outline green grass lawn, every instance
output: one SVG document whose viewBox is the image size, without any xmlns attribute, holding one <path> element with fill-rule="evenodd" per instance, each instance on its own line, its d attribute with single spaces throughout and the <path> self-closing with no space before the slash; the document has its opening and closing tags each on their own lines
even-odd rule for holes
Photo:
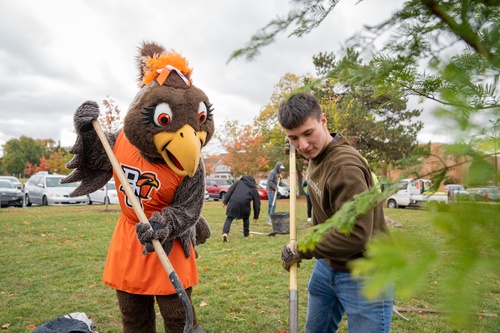
<svg viewBox="0 0 500 333">
<path fill-rule="evenodd" d="M 0 324 L 5 332 L 27 332 L 58 316 L 73 312 L 84 312 L 93 319 L 99 332 L 120 332 L 120 316 L 113 290 L 100 282 L 108 246 L 118 215 L 118 206 L 110 206 L 110 211 L 105 211 L 104 206 L 92 206 L 74 207 L 38 207 L 0 209 Z M 241 221 L 234 221 L 228 243 L 222 243 L 221 236 L 225 213 L 221 202 L 206 202 L 203 212 L 212 229 L 212 238 L 205 244 L 198 247 L 200 284 L 193 289 L 193 302 L 200 322 L 209 333 L 238 332 L 263 332 L 270 333 L 288 330 L 288 296 L 289 274 L 281 268 L 280 250 L 288 241 L 290 235 L 277 235 L 273 237 L 259 235 L 243 238 Z M 392 332 L 498 332 L 498 318 L 472 316 L 469 328 L 457 330 L 448 323 L 443 313 L 404 313 L 409 321 L 393 316 Z M 400 228 L 390 227 L 392 234 L 407 233 L 421 237 L 432 237 L 437 242 L 441 241 L 439 234 L 429 232 L 429 211 L 408 210 L 386 210 L 386 215 L 404 226 Z M 444 277 L 444 268 L 430 273 L 426 287 L 411 299 L 396 298 L 396 305 L 403 307 L 437 308 L 439 302 L 436 295 L 436 287 Z M 498 276 L 479 275 L 471 283 L 481 285 L 481 312 L 497 314 L 499 310 L 499 289 Z M 307 281 L 315 261 L 304 261 L 298 271 L 299 315 L 299 329 L 304 330 L 307 300 Z M 298 237 L 307 231 L 305 199 L 300 197 L 297 202 Z M 273 229 L 266 224 L 267 201 L 263 201 L 261 218 L 257 224 L 251 224 L 251 231 L 268 233 Z M 289 200 L 279 200 L 277 212 L 289 212 Z M 348 332 L 344 321 L 339 332 Z M 158 332 L 163 332 L 160 319 Z"/>
</svg>

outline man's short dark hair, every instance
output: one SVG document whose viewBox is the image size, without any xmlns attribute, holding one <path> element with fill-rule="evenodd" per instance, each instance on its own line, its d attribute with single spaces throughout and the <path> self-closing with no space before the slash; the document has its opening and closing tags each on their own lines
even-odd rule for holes
<svg viewBox="0 0 500 333">
<path fill-rule="evenodd" d="M 278 111 L 278 120 L 281 126 L 287 129 L 293 129 L 302 125 L 305 121 L 311 117 L 313 117 L 319 120 L 321 116 L 322 112 L 321 108 L 315 97 L 309 93 L 304 93 L 300 92 L 293 95 L 286 100 L 281 102 Z"/>
</svg>

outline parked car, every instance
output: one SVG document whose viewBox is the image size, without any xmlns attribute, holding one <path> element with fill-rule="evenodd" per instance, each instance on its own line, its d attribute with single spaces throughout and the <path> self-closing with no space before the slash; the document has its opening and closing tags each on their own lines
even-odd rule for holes
<svg viewBox="0 0 500 333">
<path fill-rule="evenodd" d="M 500 188 L 498 187 L 485 187 L 487 188 L 482 188 L 478 189 L 474 195 L 474 199 L 477 201 L 500 201 Z"/>
<path fill-rule="evenodd" d="M 23 192 L 14 185 L 10 180 L 6 179 L 0 179 L 0 191 L 1 207 L 10 207 L 8 206 L 23 207 Z"/>
<path fill-rule="evenodd" d="M 110 181 L 104 186 L 98 190 L 90 194 L 89 195 L 89 204 L 107 204 L 105 203 L 112 204 L 119 204 L 119 202 L 116 187 L 114 181 Z"/>
<path fill-rule="evenodd" d="M 277 199 L 285 198 L 289 198 L 290 196 L 290 187 L 285 181 L 281 180 L 279 185 L 278 186 L 278 190 Z M 267 184 L 267 180 L 265 179 L 266 180 L 262 180 L 257 184 L 259 185 L 263 188 L 266 189 Z"/>
<path fill-rule="evenodd" d="M 209 194 L 209 198 L 211 198 L 215 200 L 215 201 L 219 200 L 223 200 L 225 195 L 227 192 L 229 188 L 233 183 L 233 180 L 228 179 L 216 178 L 206 178 L 205 180 L 205 184 L 206 190 Z"/>
<path fill-rule="evenodd" d="M 470 192 L 465 189 L 463 185 L 457 184 L 448 184 L 444 186 L 446 190 L 452 200 L 469 200 L 470 198 Z"/>
<path fill-rule="evenodd" d="M 9 180 L 14 184 L 16 188 L 22 191 L 23 189 L 23 185 L 19 180 L 19 179 L 13 176 L 0 176 L 0 179 L 5 179 Z"/>
<path fill-rule="evenodd" d="M 78 182 L 63 184 L 60 181 L 67 177 L 63 175 L 48 174 L 47 172 L 39 172 L 29 178 L 25 185 L 25 201 L 27 206 L 31 206 L 33 203 L 43 205 L 88 205 L 89 200 L 87 195 L 74 197 L 70 197 L 69 194 L 74 191 L 79 184 Z"/>
<path fill-rule="evenodd" d="M 256 184 L 257 190 L 259 194 L 260 200 L 268 200 L 267 190 L 258 184 Z"/>
</svg>

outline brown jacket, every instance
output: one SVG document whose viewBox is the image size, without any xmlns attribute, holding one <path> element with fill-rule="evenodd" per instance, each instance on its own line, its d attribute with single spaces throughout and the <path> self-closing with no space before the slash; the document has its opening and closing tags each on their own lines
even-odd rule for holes
<svg viewBox="0 0 500 333">
<path fill-rule="evenodd" d="M 353 196 L 367 190 L 374 185 L 371 171 L 365 160 L 347 141 L 345 137 L 341 137 L 333 141 L 314 159 L 310 160 L 306 177 L 313 208 L 313 225 L 320 224 L 332 216 L 346 202 L 352 200 Z M 347 263 L 364 255 L 367 245 L 375 234 L 382 232 L 388 232 L 385 223 L 382 205 L 379 205 L 358 219 L 356 224 L 349 236 L 343 234 L 335 230 L 330 231 L 319 244 L 317 244 L 314 250 L 298 254 L 303 258 L 310 259 L 314 257 L 318 259 L 325 258 L 331 267 L 344 271 L 349 271 Z"/>
</svg>

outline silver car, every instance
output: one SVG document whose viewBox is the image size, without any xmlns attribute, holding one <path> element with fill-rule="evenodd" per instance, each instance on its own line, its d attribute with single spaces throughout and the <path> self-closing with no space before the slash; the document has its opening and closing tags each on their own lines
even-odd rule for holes
<svg viewBox="0 0 500 333">
<path fill-rule="evenodd" d="M 474 199 L 477 201 L 500 201 L 500 188 L 498 187 L 485 187 L 487 188 L 482 188 L 478 189 L 474 195 Z"/>
<path fill-rule="evenodd" d="M 74 191 L 79 184 L 77 182 L 64 184 L 60 184 L 62 179 L 67 177 L 63 175 L 48 174 L 47 172 L 39 172 L 29 178 L 25 185 L 25 201 L 27 206 L 31 206 L 32 204 L 49 205 L 86 205 L 90 202 L 87 195 L 74 197 L 70 197 L 69 194 Z"/>
<path fill-rule="evenodd" d="M 278 190 L 277 199 L 285 198 L 289 198 L 290 196 L 290 187 L 285 181 L 281 180 L 279 185 L 278 186 Z M 263 188 L 266 189 L 267 184 L 267 180 L 262 180 L 257 184 L 259 185 Z"/>
<path fill-rule="evenodd" d="M 23 207 L 23 192 L 17 188 L 10 180 L 6 179 L 0 179 L 0 199 L 1 207 L 10 207 L 8 206 Z"/>
<path fill-rule="evenodd" d="M 22 191 L 23 190 L 23 186 L 19 179 L 13 176 L 0 176 L 0 180 L 2 179 L 6 179 L 11 181 L 15 186 L 18 189 Z"/>
<path fill-rule="evenodd" d="M 119 204 L 119 201 L 116 188 L 114 181 L 111 181 L 106 184 L 107 185 L 88 195 L 90 200 L 89 204 Z"/>
</svg>

